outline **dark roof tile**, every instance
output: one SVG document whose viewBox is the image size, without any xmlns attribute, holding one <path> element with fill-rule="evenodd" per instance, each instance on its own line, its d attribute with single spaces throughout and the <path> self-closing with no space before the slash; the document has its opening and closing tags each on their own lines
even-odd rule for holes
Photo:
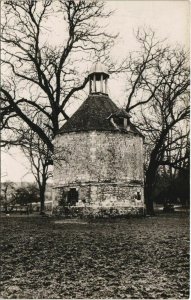
<svg viewBox="0 0 191 300">
<path fill-rule="evenodd" d="M 116 131 L 116 129 L 107 118 L 112 113 L 117 112 L 118 108 L 114 103 L 107 95 L 99 94 L 93 94 L 88 97 L 79 108 L 72 116 L 63 126 L 60 130 L 59 133 L 71 132 L 76 131 L 85 131 L 96 130 L 101 131 L 107 130 Z"/>
<path fill-rule="evenodd" d="M 121 111 L 111 99 L 107 95 L 101 94 L 90 94 L 86 100 L 82 104 L 79 108 L 65 124 L 61 128 L 58 133 L 59 134 L 72 132 L 85 131 L 113 131 L 117 132 L 119 130 L 109 121 L 109 116 L 115 114 L 119 111 Z M 140 135 L 141 135 L 134 125 L 131 124 L 130 127 L 131 131 Z"/>
</svg>

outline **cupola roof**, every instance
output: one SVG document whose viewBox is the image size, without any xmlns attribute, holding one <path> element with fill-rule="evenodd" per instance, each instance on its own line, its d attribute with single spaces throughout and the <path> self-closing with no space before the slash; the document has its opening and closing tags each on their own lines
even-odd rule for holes
<svg viewBox="0 0 191 300">
<path fill-rule="evenodd" d="M 98 61 L 99 62 L 94 63 L 89 72 L 88 76 L 90 76 L 94 74 L 103 74 L 104 76 L 104 78 L 108 78 L 109 76 L 108 70 L 102 63 Z"/>
</svg>

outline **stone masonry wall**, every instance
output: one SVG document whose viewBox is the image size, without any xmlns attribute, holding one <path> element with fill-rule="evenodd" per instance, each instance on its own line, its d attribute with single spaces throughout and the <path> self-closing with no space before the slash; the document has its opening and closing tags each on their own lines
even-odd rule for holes
<svg viewBox="0 0 191 300">
<path fill-rule="evenodd" d="M 130 133 L 129 134 L 104 132 L 85 132 L 81 133 L 70 133 L 59 136 L 55 139 L 54 181 L 55 190 L 55 197 L 54 206 L 58 205 L 64 193 L 69 191 L 72 187 L 78 191 L 79 199 L 76 205 L 79 207 L 92 207 L 96 206 L 107 207 L 144 207 L 143 186 L 143 141 L 141 137 Z M 140 200 L 135 199 L 138 191 L 141 196 Z"/>
<path fill-rule="evenodd" d="M 72 133 L 64 134 L 56 137 L 55 142 L 54 178 L 55 186 L 67 185 L 72 183 L 103 182 L 113 182 L 115 183 L 120 182 L 139 181 L 143 182 L 143 139 L 137 135 L 130 134 L 103 132 L 84 132 Z"/>
<path fill-rule="evenodd" d="M 131 186 L 133 185 L 125 185 L 103 184 L 96 185 L 86 185 L 82 186 L 74 185 L 65 186 L 60 188 L 55 188 L 56 194 L 56 201 L 58 205 L 64 194 L 64 192 L 69 192 L 70 188 L 75 187 L 79 194 L 79 198 L 77 206 L 101 206 L 105 207 L 120 206 L 144 206 L 143 186 L 139 185 Z M 141 197 L 137 201 L 137 192 L 139 192 Z"/>
</svg>

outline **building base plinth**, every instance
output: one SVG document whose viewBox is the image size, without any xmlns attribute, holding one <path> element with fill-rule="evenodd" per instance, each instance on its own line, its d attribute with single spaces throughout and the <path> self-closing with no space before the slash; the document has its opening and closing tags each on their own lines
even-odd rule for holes
<svg viewBox="0 0 191 300">
<path fill-rule="evenodd" d="M 54 215 L 59 216 L 71 218 L 71 217 L 88 218 L 108 218 L 121 217 L 140 216 L 144 216 L 145 214 L 145 209 L 143 206 L 139 207 L 121 207 L 123 206 L 116 207 L 118 206 L 112 207 L 107 207 L 99 206 L 95 207 L 89 206 L 84 207 L 70 206 L 71 207 L 65 206 L 66 207 L 60 206 L 58 206 L 54 208 L 53 213 Z"/>
</svg>

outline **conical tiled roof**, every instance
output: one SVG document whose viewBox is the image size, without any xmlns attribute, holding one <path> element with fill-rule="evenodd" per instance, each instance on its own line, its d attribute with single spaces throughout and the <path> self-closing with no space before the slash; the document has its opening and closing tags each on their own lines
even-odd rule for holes
<svg viewBox="0 0 191 300">
<path fill-rule="evenodd" d="M 76 112 L 72 116 L 63 126 L 59 131 L 59 133 L 63 133 L 77 131 L 89 131 L 93 130 L 102 131 L 116 131 L 116 129 L 107 118 L 111 114 L 117 111 L 119 109 L 112 100 L 106 95 L 101 94 L 97 95 L 93 94 L 87 98 Z"/>
<path fill-rule="evenodd" d="M 61 128 L 58 133 L 59 134 L 72 132 L 85 131 L 120 131 L 112 123 L 109 117 L 112 115 L 117 113 L 120 110 L 116 105 L 107 95 L 101 94 L 90 94 L 88 97 L 79 108 L 65 124 Z M 130 131 L 141 135 L 135 127 L 134 125 L 130 124 Z"/>
</svg>

